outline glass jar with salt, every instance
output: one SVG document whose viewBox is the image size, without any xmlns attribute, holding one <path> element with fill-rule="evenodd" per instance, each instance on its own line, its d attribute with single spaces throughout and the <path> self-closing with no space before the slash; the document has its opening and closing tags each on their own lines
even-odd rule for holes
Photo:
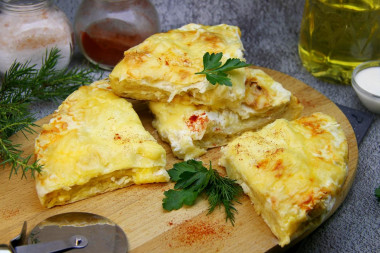
<svg viewBox="0 0 380 253">
<path fill-rule="evenodd" d="M 41 67 L 43 59 L 52 48 L 57 48 L 60 52 L 60 58 L 57 63 L 56 69 L 61 69 L 67 66 L 71 60 L 73 49 L 73 33 L 71 25 L 65 14 L 49 0 L 0 0 L 0 72 L 4 74 L 15 61 L 22 63 L 30 62 L 31 66 L 35 64 L 37 68 Z"/>
</svg>

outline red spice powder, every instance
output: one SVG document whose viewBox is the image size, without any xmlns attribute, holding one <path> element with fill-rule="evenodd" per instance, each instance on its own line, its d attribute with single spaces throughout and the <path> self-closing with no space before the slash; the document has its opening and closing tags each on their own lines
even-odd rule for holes
<svg viewBox="0 0 380 253">
<path fill-rule="evenodd" d="M 177 242 L 180 244 L 177 246 L 190 246 L 194 244 L 203 244 L 208 243 L 212 240 L 216 240 L 221 239 L 225 236 L 229 234 L 225 229 L 225 226 L 220 224 L 216 223 L 201 221 L 195 221 L 187 220 L 179 226 L 175 238 L 172 238 L 172 242 Z"/>
<path fill-rule="evenodd" d="M 203 113 L 199 114 L 194 114 L 189 117 L 187 121 L 186 119 L 186 124 L 189 129 L 194 132 L 200 132 L 205 130 L 209 121 L 209 119 L 204 111 Z"/>
<path fill-rule="evenodd" d="M 190 123 L 194 123 L 196 121 L 198 121 L 196 120 L 200 117 L 197 115 L 192 115 L 191 117 L 190 115 L 189 121 Z"/>
<path fill-rule="evenodd" d="M 8 219 L 12 218 L 17 215 L 19 214 L 20 210 L 18 209 L 5 209 L 1 210 L 1 217 L 4 219 Z"/>
<path fill-rule="evenodd" d="M 121 137 L 117 132 L 114 136 L 114 140 L 120 140 L 121 138 Z"/>
<path fill-rule="evenodd" d="M 81 43 L 84 50 L 88 57 L 92 59 L 93 61 L 111 66 L 115 66 L 123 57 L 126 50 L 142 42 L 146 37 L 146 35 L 141 34 L 137 31 L 123 29 L 126 24 L 121 21 L 109 18 L 94 23 L 87 27 L 86 30 L 81 32 Z"/>
</svg>

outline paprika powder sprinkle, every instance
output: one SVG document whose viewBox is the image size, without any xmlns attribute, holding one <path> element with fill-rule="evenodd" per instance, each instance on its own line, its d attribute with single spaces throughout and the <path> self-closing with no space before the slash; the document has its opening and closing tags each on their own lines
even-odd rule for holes
<svg viewBox="0 0 380 253">
<path fill-rule="evenodd" d="M 225 225 L 221 225 L 217 223 L 211 222 L 201 221 L 185 220 L 177 229 L 176 233 L 176 237 L 171 239 L 171 243 L 170 247 L 177 246 L 175 247 L 190 246 L 196 244 L 201 244 L 208 243 L 212 240 L 217 239 L 221 239 L 230 234 L 225 230 Z"/>
<path fill-rule="evenodd" d="M 203 112 L 199 114 L 197 113 L 195 113 L 189 117 L 186 121 L 186 124 L 189 129 L 193 132 L 203 132 L 206 130 L 209 119 L 206 113 L 204 112 Z"/>
</svg>

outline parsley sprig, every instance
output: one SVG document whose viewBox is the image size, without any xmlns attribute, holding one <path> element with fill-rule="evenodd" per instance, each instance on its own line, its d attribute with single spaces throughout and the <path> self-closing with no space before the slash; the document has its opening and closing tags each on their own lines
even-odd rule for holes
<svg viewBox="0 0 380 253">
<path fill-rule="evenodd" d="M 234 215 L 237 211 L 235 207 L 233 206 L 235 202 L 239 203 L 237 199 L 242 193 L 242 189 L 235 181 L 226 177 L 222 177 L 215 169 L 212 169 L 210 161 L 210 168 L 208 169 L 204 167 L 201 161 L 189 160 L 188 161 L 177 163 L 168 172 L 172 181 L 176 182 L 174 188 L 164 192 L 165 197 L 163 200 L 163 209 L 170 211 L 180 209 L 184 204 L 190 206 L 194 204 L 199 194 L 204 192 L 208 197 L 209 204 L 208 215 L 218 206 L 223 205 L 226 213 L 226 221 L 230 220 L 233 225 L 235 220 Z"/>
<path fill-rule="evenodd" d="M 207 79 L 210 83 L 214 85 L 218 83 L 221 85 L 232 86 L 231 80 L 226 72 L 230 71 L 234 69 L 250 66 L 251 65 L 244 62 L 237 58 L 230 58 L 222 65 L 221 59 L 224 53 L 212 53 L 206 52 L 203 57 L 204 70 L 200 72 L 194 74 L 205 74 Z"/>
</svg>

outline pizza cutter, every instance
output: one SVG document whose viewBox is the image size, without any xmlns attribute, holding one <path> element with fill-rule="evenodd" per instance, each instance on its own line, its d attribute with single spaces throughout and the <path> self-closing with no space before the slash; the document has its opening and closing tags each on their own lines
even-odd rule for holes
<svg viewBox="0 0 380 253">
<path fill-rule="evenodd" d="M 128 250 L 128 244 L 126 236 L 122 229 L 118 225 L 106 218 L 95 214 L 80 212 L 72 212 L 55 215 L 41 222 L 32 230 L 26 239 L 26 221 L 24 224 L 21 233 L 10 242 L 10 245 L 0 245 L 0 253 L 38 253 L 69 252 L 88 253 L 93 252 L 116 253 L 126 253 Z"/>
</svg>

